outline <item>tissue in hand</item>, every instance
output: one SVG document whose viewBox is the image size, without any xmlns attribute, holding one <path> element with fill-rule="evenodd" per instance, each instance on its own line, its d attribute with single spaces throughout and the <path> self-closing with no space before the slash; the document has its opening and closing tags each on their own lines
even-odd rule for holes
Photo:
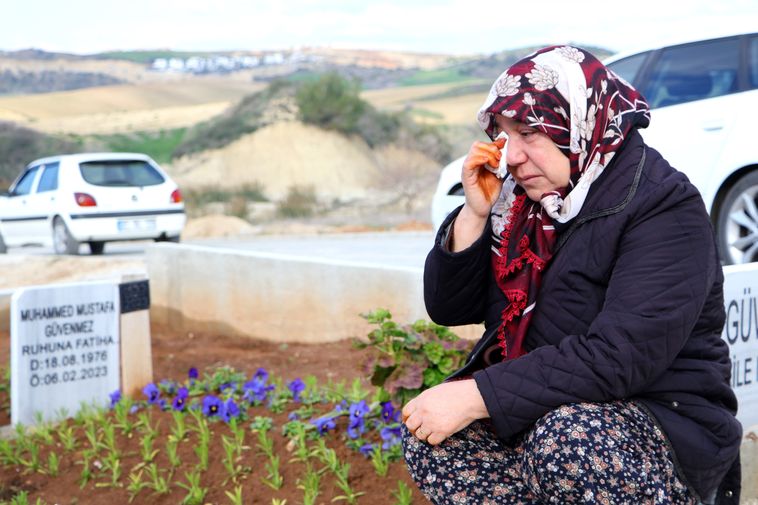
<svg viewBox="0 0 758 505">
<path fill-rule="evenodd" d="M 505 132 L 501 132 L 496 138 L 496 140 L 503 138 L 507 141 L 501 151 L 501 156 L 500 161 L 498 167 L 493 167 L 488 164 L 485 165 L 485 168 L 496 175 L 498 178 L 503 179 L 508 175 L 508 170 L 506 158 L 507 157 L 508 141 L 508 136 Z"/>
</svg>

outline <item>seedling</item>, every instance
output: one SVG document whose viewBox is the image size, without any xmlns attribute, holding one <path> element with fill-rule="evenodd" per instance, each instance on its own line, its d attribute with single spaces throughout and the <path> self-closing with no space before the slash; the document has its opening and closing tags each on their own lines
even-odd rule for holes
<svg viewBox="0 0 758 505">
<path fill-rule="evenodd" d="M 182 464 L 177 452 L 178 446 L 178 442 L 176 438 L 172 435 L 170 435 L 166 443 L 166 454 L 172 469 L 176 468 Z"/>
<path fill-rule="evenodd" d="M 298 480 L 298 488 L 303 490 L 303 505 L 315 505 L 317 497 L 320 491 L 320 474 L 312 469 L 310 465 L 307 465 L 305 474 L 303 478 Z"/>
<path fill-rule="evenodd" d="M 188 473 L 184 473 L 188 483 L 177 482 L 177 485 L 187 490 L 187 494 L 180 504 L 184 505 L 203 505 L 205 497 L 209 488 L 205 488 L 200 485 L 200 472 L 198 471 Z"/>
<path fill-rule="evenodd" d="M 185 413 L 178 411 L 171 411 L 174 422 L 172 429 L 172 434 L 178 442 L 182 440 L 187 436 L 187 429 L 185 419 Z"/>
<path fill-rule="evenodd" d="M 59 472 L 60 461 L 57 454 L 55 452 L 51 451 L 48 456 L 48 460 L 46 473 L 52 477 L 56 477 Z"/>
<path fill-rule="evenodd" d="M 236 486 L 233 494 L 231 491 L 225 491 L 225 495 L 230 499 L 232 505 L 243 505 L 242 486 Z"/>
<path fill-rule="evenodd" d="M 152 463 L 146 467 L 147 471 L 150 480 L 149 487 L 159 494 L 166 494 L 170 491 L 167 480 L 161 475 L 156 464 Z"/>
<path fill-rule="evenodd" d="M 142 477 L 143 471 L 139 470 L 138 472 L 134 472 L 130 473 L 129 478 L 129 483 L 126 488 L 129 494 L 129 503 L 131 503 L 134 499 L 142 490 L 150 487 L 149 484 L 142 481 Z"/>
<path fill-rule="evenodd" d="M 371 452 L 371 461 L 374 468 L 377 474 L 382 477 L 386 476 L 388 472 L 390 461 L 389 454 L 382 450 L 381 445 L 377 443 Z"/>
<path fill-rule="evenodd" d="M 268 477 L 262 478 L 262 482 L 273 489 L 277 490 L 281 488 L 283 484 L 283 478 L 280 472 L 280 458 L 276 455 L 271 455 L 265 465 L 265 469 Z"/>
<path fill-rule="evenodd" d="M 398 479 L 398 487 L 396 491 L 391 494 L 397 499 L 395 505 L 412 505 L 413 499 L 412 490 L 402 481 Z"/>
</svg>

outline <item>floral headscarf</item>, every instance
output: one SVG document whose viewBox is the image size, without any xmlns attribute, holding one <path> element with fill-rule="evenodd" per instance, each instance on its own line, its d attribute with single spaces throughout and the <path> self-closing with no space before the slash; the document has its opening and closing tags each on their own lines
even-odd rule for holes
<svg viewBox="0 0 758 505">
<path fill-rule="evenodd" d="M 524 190 L 509 176 L 504 182 L 500 197 L 492 209 L 492 224 L 496 245 L 493 249 L 492 262 L 498 285 L 508 300 L 498 333 L 504 358 L 511 359 L 524 354 L 522 343 L 529 325 L 539 289 L 542 271 L 551 258 L 556 238 L 554 222 L 565 223 L 577 216 L 583 205 L 591 185 L 602 173 L 633 128 L 644 128 L 650 123 L 649 107 L 640 93 L 584 50 L 569 46 L 552 46 L 540 50 L 514 64 L 497 78 L 477 116 L 478 123 L 493 140 L 496 132 L 495 114 L 499 114 L 532 127 L 546 134 L 568 158 L 570 163 L 570 186 L 543 195 L 539 203 L 529 200 Z"/>
</svg>

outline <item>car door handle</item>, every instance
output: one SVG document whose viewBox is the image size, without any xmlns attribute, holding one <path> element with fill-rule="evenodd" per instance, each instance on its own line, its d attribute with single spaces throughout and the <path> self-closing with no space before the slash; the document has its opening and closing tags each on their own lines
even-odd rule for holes
<svg viewBox="0 0 758 505">
<path fill-rule="evenodd" d="M 720 121 L 709 121 L 711 122 L 706 122 L 702 124 L 702 127 L 704 131 L 708 132 L 719 131 L 723 129 L 723 123 Z"/>
</svg>

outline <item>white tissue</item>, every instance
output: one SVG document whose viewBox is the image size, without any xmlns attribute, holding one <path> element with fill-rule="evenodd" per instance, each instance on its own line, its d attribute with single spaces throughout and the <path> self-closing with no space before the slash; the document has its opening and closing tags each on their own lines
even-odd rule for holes
<svg viewBox="0 0 758 505">
<path fill-rule="evenodd" d="M 503 179 L 508 175 L 508 168 L 506 159 L 507 155 L 508 141 L 508 136 L 506 132 L 502 132 L 496 137 L 495 141 L 502 138 L 506 139 L 505 145 L 501 151 L 501 156 L 500 161 L 498 167 L 493 167 L 488 164 L 485 165 L 485 168 L 496 175 L 498 178 Z"/>
</svg>

